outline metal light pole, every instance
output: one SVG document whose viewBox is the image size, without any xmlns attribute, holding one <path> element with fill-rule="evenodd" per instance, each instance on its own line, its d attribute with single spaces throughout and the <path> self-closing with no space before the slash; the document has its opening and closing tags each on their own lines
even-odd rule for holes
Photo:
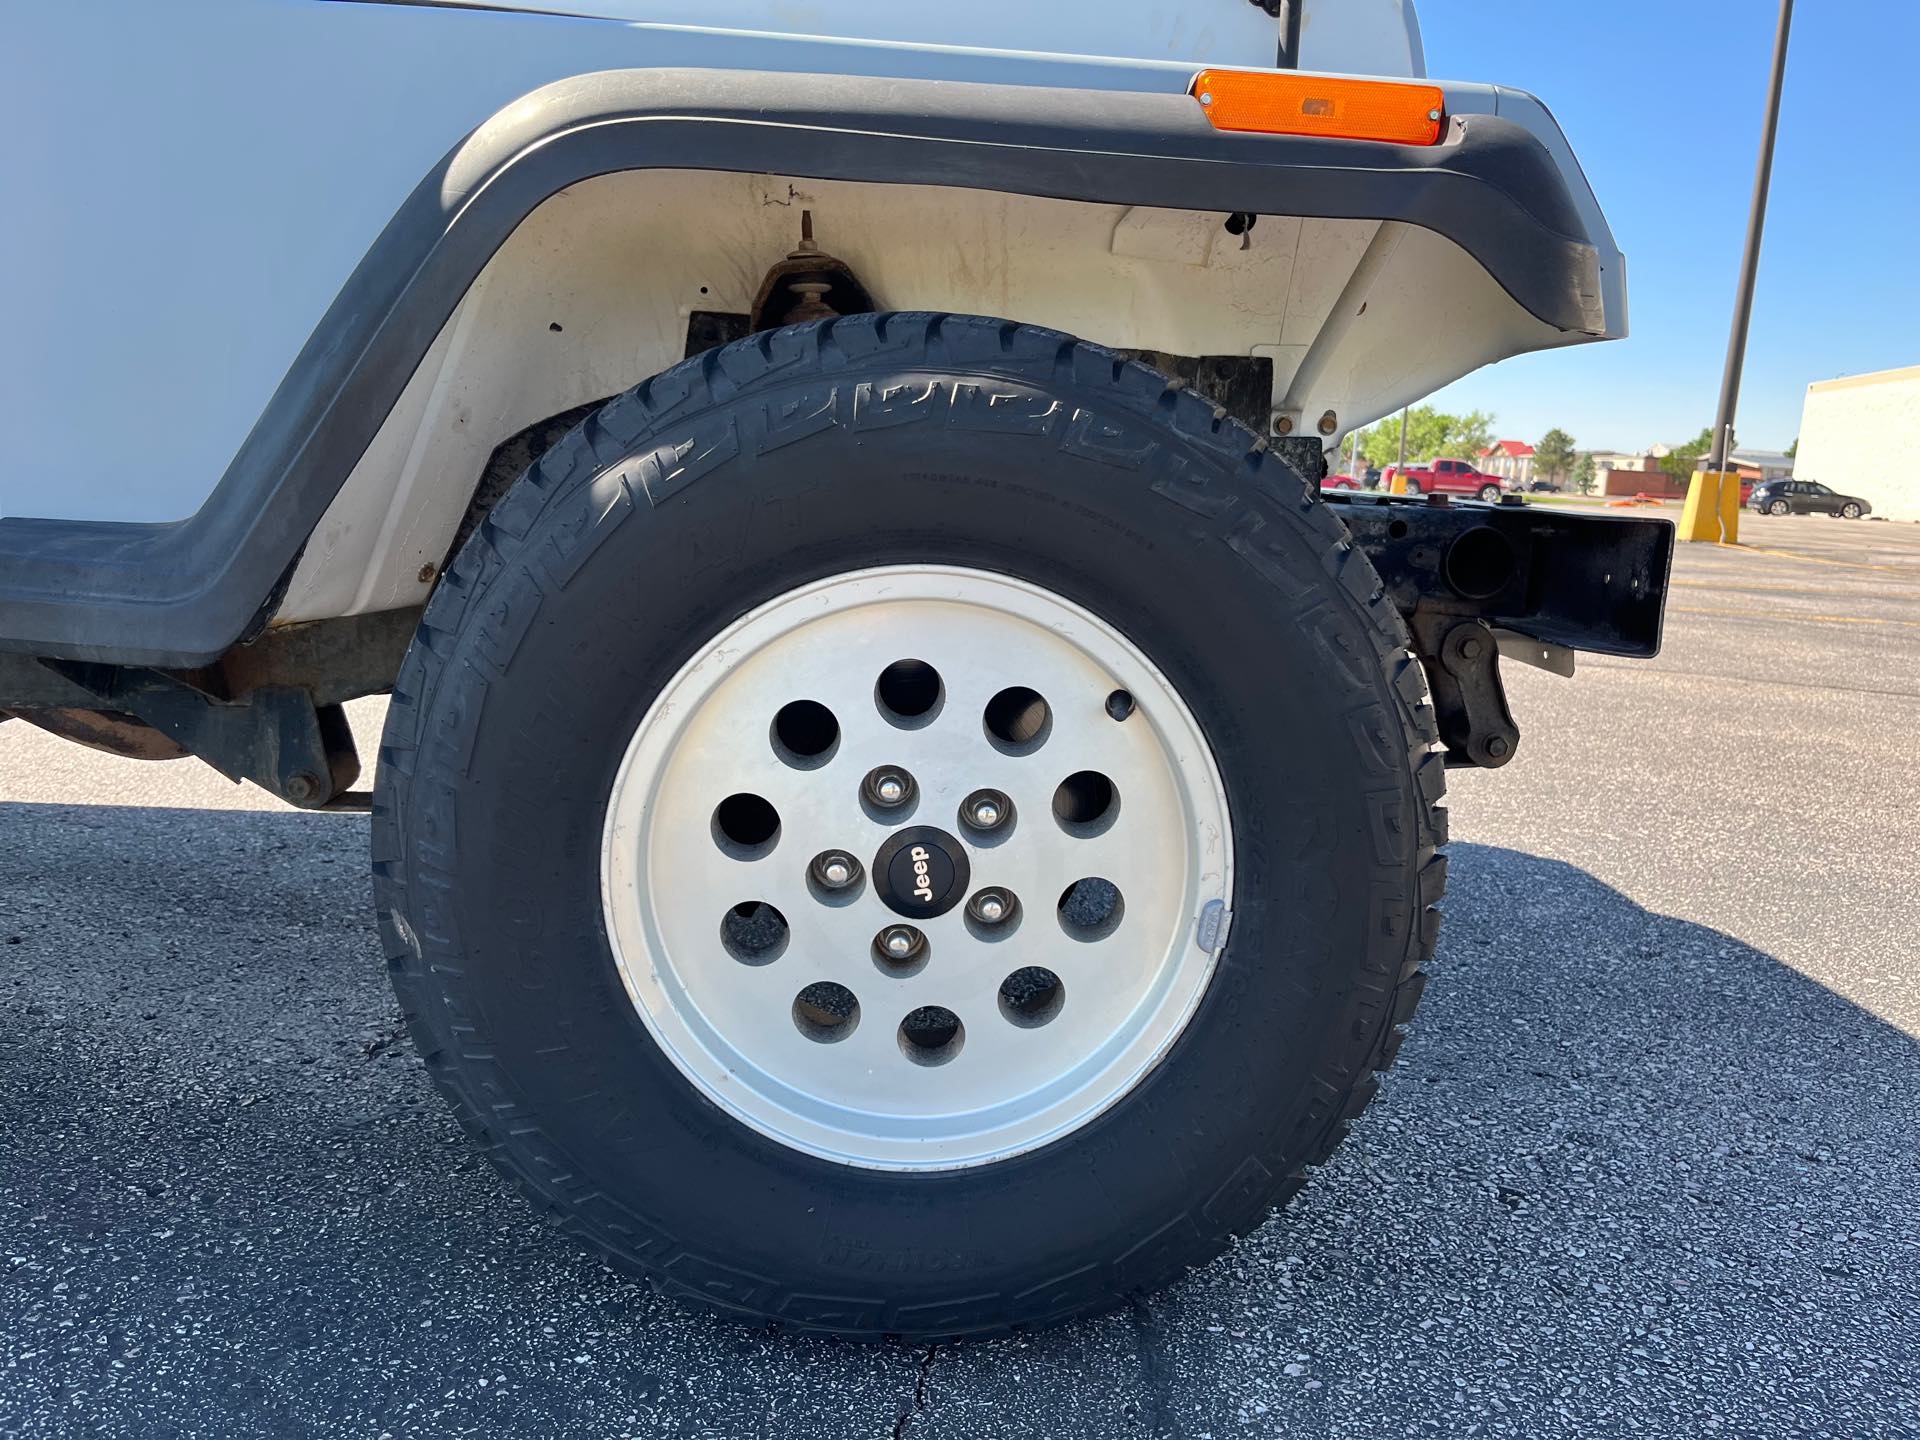
<svg viewBox="0 0 1920 1440">
<path fill-rule="evenodd" d="M 1741 381 L 1769 190 L 1793 6 L 1793 0 L 1782 0 L 1761 146 L 1732 327 L 1713 434 L 1710 467 L 1714 473 L 1724 473 L 1730 449 Z"/>
</svg>

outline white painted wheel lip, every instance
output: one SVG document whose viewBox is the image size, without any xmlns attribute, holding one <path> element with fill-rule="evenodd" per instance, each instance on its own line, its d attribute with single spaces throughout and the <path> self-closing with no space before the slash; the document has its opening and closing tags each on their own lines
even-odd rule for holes
<svg viewBox="0 0 1920 1440">
<path fill-rule="evenodd" d="M 1047 1145 L 1088 1123 L 1127 1095 L 1180 1037 L 1214 975 L 1218 945 L 1202 943 L 1201 914 L 1232 899 L 1232 834 L 1223 784 L 1199 726 L 1164 675 L 1119 631 L 1065 598 L 1017 577 L 947 566 L 897 566 L 851 572 L 800 586 L 729 624 L 663 687 L 636 729 L 609 793 L 600 864 L 606 933 L 627 994 L 652 1037 L 697 1092 L 749 1128 L 798 1151 L 851 1166 L 912 1172 L 988 1164 Z M 806 1042 L 798 1059 L 767 1013 L 791 1028 L 790 996 L 814 978 L 844 980 L 861 1000 L 860 1024 L 889 1035 L 902 1008 L 948 1002 L 941 984 L 886 978 L 844 941 L 750 969 L 719 947 L 719 910 L 688 920 L 681 911 L 715 904 L 700 887 L 709 871 L 738 886 L 737 899 L 768 898 L 785 914 L 795 938 L 836 918 L 789 883 L 820 849 L 845 848 L 867 864 L 874 839 L 896 829 L 837 818 L 821 829 L 811 800 L 775 802 L 799 822 L 767 858 L 744 864 L 721 855 L 704 827 L 689 835 L 689 775 L 706 787 L 705 802 L 768 782 L 843 810 L 878 753 L 847 732 L 875 733 L 867 715 L 845 715 L 842 745 L 829 764 L 803 773 L 768 764 L 744 742 L 739 782 L 699 752 L 769 657 L 911 618 L 923 629 L 979 623 L 1011 663 L 961 686 L 949 705 L 989 684 L 1033 683 L 1034 653 L 1060 665 L 1035 686 L 1052 702 L 1101 707 L 1113 688 L 1135 695 L 1133 716 L 1099 727 L 1059 725 L 1035 757 L 1007 758 L 977 734 L 979 754 L 948 772 L 915 775 L 924 792 L 910 820 L 953 828 L 958 797 L 984 787 L 1013 791 L 1017 822 L 1008 847 L 1030 835 L 1029 871 L 1010 878 L 992 848 L 972 848 L 975 888 L 1008 882 L 1022 898 L 1023 927 L 1007 942 L 968 941 L 959 908 L 928 925 L 936 978 L 1041 964 L 1065 973 L 1068 951 L 1123 958 L 1114 985 L 1089 983 L 1095 971 L 1065 974 L 1068 1003 L 1049 1025 L 1018 1030 L 992 1009 L 954 1003 L 968 1036 L 953 1064 L 935 1068 L 888 1061 L 872 1035 L 849 1071 L 846 1045 Z M 1062 835 L 1047 806 L 1055 776 L 1085 768 L 1071 734 L 1099 747 L 1160 757 L 1114 773 L 1133 832 L 1083 842 Z M 1129 865 L 1122 930 L 1089 945 L 1060 937 L 1048 887 L 1085 853 L 1088 874 Z M 902 756 L 933 743 L 964 749 L 979 717 L 969 701 L 934 729 L 890 732 Z M 870 894 L 845 912 L 875 933 L 893 916 Z M 1081 1033 L 1062 1023 L 1103 1006 L 1120 1020 Z M 781 704 L 815 694 L 759 694 L 761 736 Z M 893 653 L 881 648 L 851 667 L 866 687 Z M 740 996 L 787 964 L 783 986 L 762 987 L 757 1010 Z M 1059 1073 L 1038 1084 L 1047 1062 L 1036 1045 L 1059 1047 Z M 1138 993 L 1129 999 L 1124 976 L 1138 972 Z M 732 725 L 748 736 L 753 716 Z"/>
</svg>

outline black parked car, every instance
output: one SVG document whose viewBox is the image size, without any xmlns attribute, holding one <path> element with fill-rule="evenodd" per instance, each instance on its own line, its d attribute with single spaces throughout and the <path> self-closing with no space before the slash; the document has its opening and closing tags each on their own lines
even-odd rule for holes
<svg viewBox="0 0 1920 1440">
<path fill-rule="evenodd" d="M 1776 515 L 1821 513 L 1856 520 L 1872 512 L 1870 504 L 1860 497 L 1841 494 L 1818 482 L 1801 480 L 1779 479 L 1761 483 L 1753 488 L 1748 504 L 1756 511 Z"/>
</svg>

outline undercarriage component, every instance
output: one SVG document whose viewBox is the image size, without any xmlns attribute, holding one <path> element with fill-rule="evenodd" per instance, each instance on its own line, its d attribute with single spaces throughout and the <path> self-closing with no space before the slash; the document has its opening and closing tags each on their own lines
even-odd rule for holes
<svg viewBox="0 0 1920 1440">
<path fill-rule="evenodd" d="M 304 808 L 322 808 L 345 794 L 361 771 L 345 712 L 338 704 L 316 705 L 309 690 L 271 684 L 251 690 L 239 701 L 222 701 L 165 672 L 53 660 L 48 666 L 97 699 L 101 710 L 130 715 L 184 751 L 198 756 L 231 780 L 249 780 L 291 804 Z"/>
<path fill-rule="evenodd" d="M 801 241 L 786 259 L 775 264 L 763 279 L 749 312 L 751 332 L 849 314 L 870 312 L 874 307 L 870 295 L 846 263 L 820 249 L 814 240 L 811 210 L 803 210 Z"/>
<path fill-rule="evenodd" d="M 1266 356 L 1234 355 L 1188 356 L 1150 350 L 1124 349 L 1117 352 L 1183 382 L 1261 436 L 1267 433 L 1273 404 L 1273 362 Z M 1307 456 L 1281 448 L 1281 453 L 1312 482 L 1317 482 L 1319 475 L 1306 475 L 1305 467 L 1313 463 Z M 1312 441 L 1316 455 L 1319 444 Z"/>
<path fill-rule="evenodd" d="M 1367 553 L 1410 630 L 1429 682 L 1449 765 L 1495 767 L 1510 761 L 1520 741 L 1497 669 L 1502 654 L 1565 675 L 1572 674 L 1572 653 L 1579 650 L 1647 659 L 1657 653 L 1675 531 L 1667 520 L 1532 507 L 1512 497 L 1498 505 L 1342 492 L 1323 499 L 1347 525 L 1355 544 Z"/>
<path fill-rule="evenodd" d="M 1291 464 L 1311 486 L 1318 486 L 1324 481 L 1328 472 L 1328 464 L 1322 440 L 1317 437 L 1272 437 L 1268 443 Z"/>
<path fill-rule="evenodd" d="M 341 706 L 344 701 L 387 689 L 418 623 L 419 611 L 405 610 L 273 629 L 197 671 L 171 671 L 0 655 L 0 699 L 16 717 L 70 740 L 131 758 L 169 759 L 192 753 L 235 781 L 248 780 L 301 808 L 364 808 L 366 796 L 349 790 L 361 768 Z"/>
<path fill-rule="evenodd" d="M 1498 668 L 1499 644 L 1490 627 L 1480 620 L 1453 621 L 1434 614 L 1415 617 L 1413 628 L 1416 653 L 1420 656 L 1427 675 L 1440 735 L 1450 757 L 1481 768 L 1496 768 L 1509 762 L 1517 751 L 1520 735 L 1508 706 Z"/>
<path fill-rule="evenodd" d="M 126 758 L 150 760 L 184 759 L 190 752 L 174 740 L 131 715 L 77 708 L 50 708 L 23 712 L 17 717 L 50 733 L 86 747 Z"/>
</svg>

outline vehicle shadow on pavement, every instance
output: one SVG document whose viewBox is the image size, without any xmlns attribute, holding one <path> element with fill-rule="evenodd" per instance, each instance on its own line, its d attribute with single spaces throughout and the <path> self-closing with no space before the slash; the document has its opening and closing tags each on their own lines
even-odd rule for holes
<svg viewBox="0 0 1920 1440">
<path fill-rule="evenodd" d="M 398 1027 L 371 921 L 364 818 L 3 804 L 0 814 L 0 1433 L 831 1437 L 1569 1435 L 1914 1433 L 1920 1044 L 1789 967 L 1713 929 L 1650 913 L 1578 869 L 1508 850 L 1457 845 L 1443 941 L 1425 1006 L 1381 1100 L 1291 1210 L 1173 1290 L 1091 1324 L 1002 1341 L 929 1347 L 840 1345 L 691 1315 L 603 1267 L 537 1221 L 458 1134 Z"/>
</svg>

